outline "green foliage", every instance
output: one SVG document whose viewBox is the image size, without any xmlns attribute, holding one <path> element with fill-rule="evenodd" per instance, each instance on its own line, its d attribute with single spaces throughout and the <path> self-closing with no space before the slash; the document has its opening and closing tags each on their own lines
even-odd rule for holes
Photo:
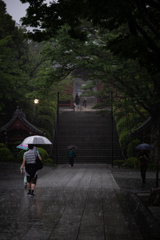
<svg viewBox="0 0 160 240">
<path fill-rule="evenodd" d="M 53 133 L 54 125 L 54 123 L 53 118 L 50 117 L 46 115 L 42 115 L 37 118 L 38 124 L 39 127 L 44 129 L 49 132 Z"/>
<path fill-rule="evenodd" d="M 105 91 L 112 88 L 115 93 L 114 104 L 120 102 L 127 117 L 127 110 L 125 105 L 133 105 L 138 112 L 140 107 L 146 110 L 148 114 L 152 116 L 152 122 L 157 123 L 160 119 L 159 111 L 160 107 L 160 84 L 159 86 L 160 70 L 159 66 L 160 58 L 160 37 L 159 33 L 160 17 L 160 6 L 158 0 L 152 1 L 135 1 L 131 0 L 107 1 L 94 1 L 87 0 L 77 1 L 73 0 L 65 1 L 54 1 L 49 5 L 45 4 L 45 1 L 33 1 L 21 0 L 21 2 L 29 2 L 27 14 L 23 19 L 23 23 L 27 25 L 30 24 L 35 27 L 40 26 L 43 28 L 30 33 L 27 35 L 37 41 L 42 41 L 46 40 L 50 41 L 45 48 L 43 52 L 46 58 L 51 64 L 55 63 L 59 67 L 51 69 L 50 76 L 52 75 L 53 79 L 57 81 L 64 78 L 76 69 L 82 69 L 89 73 L 82 76 L 83 78 L 105 83 Z M 154 124 L 155 128 L 152 135 L 152 140 L 158 150 L 157 139 L 160 139 L 160 129 L 158 125 Z M 133 129 L 132 123 L 129 130 Z M 159 158 L 159 154 L 157 154 L 156 158 Z M 122 133 L 124 136 L 124 129 Z"/>
<path fill-rule="evenodd" d="M 137 158 L 135 157 L 130 157 L 125 160 L 115 160 L 113 161 L 114 165 L 119 167 L 120 168 L 133 168 L 135 169 L 139 167 L 139 162 Z"/>
<path fill-rule="evenodd" d="M 120 136 L 122 132 L 127 131 L 125 132 L 129 131 L 126 121 L 126 117 L 125 116 L 120 119 L 119 120 L 116 125 L 117 131 Z"/>
<path fill-rule="evenodd" d="M 135 157 L 130 157 L 125 160 L 114 160 L 113 162 L 114 166 L 118 166 L 116 167 L 121 168 L 139 169 L 139 160 Z M 148 165 L 148 170 L 155 170 L 156 168 L 156 164 L 151 162 L 149 162 Z"/>
<path fill-rule="evenodd" d="M 138 168 L 139 166 L 139 162 L 137 158 L 135 157 L 130 157 L 126 159 L 124 163 L 124 167 L 129 168 Z"/>
<path fill-rule="evenodd" d="M 0 161 L 4 162 L 2 161 L 6 162 L 10 161 L 14 159 L 12 155 L 11 154 L 9 149 L 5 147 L 6 148 L 1 147 L 0 150 Z"/>
<path fill-rule="evenodd" d="M 56 117 L 56 106 L 55 102 L 57 101 L 55 92 L 57 93 L 55 86 L 53 88 L 53 77 L 49 74 L 52 68 L 53 69 L 52 65 L 43 59 L 40 53 L 42 49 L 43 44 L 31 41 L 26 41 L 24 37 L 24 33 L 25 29 L 19 28 L 15 26 L 15 23 L 12 19 L 10 15 L 6 12 L 6 8 L 4 3 L 0 0 L 0 10 L 1 8 L 0 21 L 1 25 L 0 32 L 0 66 L 0 90 L 0 126 L 4 125 L 11 119 L 16 108 L 18 105 L 26 115 L 27 119 L 30 123 L 35 124 L 35 107 L 33 101 L 36 98 L 40 99 L 40 103 L 38 109 L 40 120 L 40 126 L 49 131 L 50 130 L 52 131 L 53 127 Z M 39 127 L 38 122 L 36 124 L 37 129 Z M 43 120 L 41 124 L 41 119 Z"/>
<path fill-rule="evenodd" d="M 5 148 L 5 144 L 4 143 L 0 143 L 0 148 Z"/>
<path fill-rule="evenodd" d="M 157 167 L 156 163 L 153 163 L 149 162 L 148 167 L 147 169 L 150 170 L 156 170 L 157 168 Z"/>
<path fill-rule="evenodd" d="M 130 140 L 132 141 L 128 144 L 127 151 L 127 155 L 128 157 L 134 155 L 136 150 L 135 149 L 138 144 L 140 144 L 140 140 L 138 139 L 133 139 L 135 140 Z"/>
<path fill-rule="evenodd" d="M 23 159 L 23 156 L 26 151 L 24 150 L 20 150 L 17 155 L 17 162 L 22 163 Z"/>
<path fill-rule="evenodd" d="M 119 135 L 119 140 L 120 146 L 122 150 L 126 150 L 128 145 L 129 144 L 131 139 L 130 138 L 129 132 L 124 130 L 124 131 L 121 132 L 121 135 Z"/>
<path fill-rule="evenodd" d="M 44 115 L 52 117 L 52 118 L 55 117 L 56 113 L 56 108 L 52 106 L 48 106 L 47 108 L 47 105 L 46 107 L 47 103 L 43 105 L 41 104 L 39 108 L 38 109 L 38 115 L 43 116 Z"/>
<path fill-rule="evenodd" d="M 52 136 L 54 128 L 54 124 L 56 120 L 57 104 L 57 96 L 53 95 L 52 99 L 50 99 L 50 95 L 48 96 L 49 95 L 45 96 L 45 99 L 40 100 L 40 101 L 37 107 L 37 111 L 36 126 L 41 130 L 44 132 L 45 132 L 47 138 L 48 137 L 50 140 L 52 137 Z M 54 94 L 51 90 L 50 94 L 51 92 Z"/>
<path fill-rule="evenodd" d="M 105 30 L 116 33 L 109 36 L 109 43 L 104 44 L 103 47 L 111 50 L 117 56 L 122 59 L 126 58 L 131 59 L 138 59 L 142 66 L 147 66 L 152 73 L 158 71 L 159 71 L 159 34 L 158 36 L 160 20 L 159 16 L 160 14 L 159 2 L 155 0 L 153 4 L 147 5 L 148 1 L 143 2 L 139 1 L 133 2 L 132 0 L 106 1 L 101 1 L 95 0 L 94 3 L 88 0 L 75 2 L 75 0 L 65 1 L 65 5 L 63 1 L 53 1 L 51 5 L 46 5 L 44 1 L 31 1 L 27 0 L 30 4 L 28 8 L 27 15 L 23 19 L 23 23 L 26 25 L 30 24 L 36 27 L 41 25 L 43 29 L 27 34 L 38 41 L 48 40 L 53 37 L 54 37 L 58 30 L 62 28 L 66 24 L 70 26 L 70 29 L 66 29 L 66 33 L 70 33 L 74 42 L 74 39 L 79 39 L 82 41 L 86 40 L 89 35 L 95 43 L 96 28 L 100 29 L 99 33 L 100 37 Z M 93 26 L 92 32 L 87 32 L 89 24 L 89 21 Z M 65 41 L 67 45 L 69 41 L 66 35 Z M 33 17 L 33 11 L 35 15 Z M 102 44 L 101 41 L 98 42 Z"/>
<path fill-rule="evenodd" d="M 16 162 L 16 158 L 12 155 L 10 155 L 8 159 L 9 162 Z"/>
<path fill-rule="evenodd" d="M 113 114 L 115 122 L 118 123 L 119 120 L 124 117 L 124 112 L 120 110 L 120 109 L 115 107 L 114 105 L 113 108 Z"/>
<path fill-rule="evenodd" d="M 114 166 L 118 166 L 119 168 L 124 167 L 124 164 L 125 160 L 114 160 L 113 162 Z"/>
<path fill-rule="evenodd" d="M 134 156 L 135 154 L 135 148 L 140 142 L 140 140 L 138 139 L 132 139 L 131 132 L 132 132 L 141 125 L 144 121 L 144 120 L 141 115 L 142 109 L 138 111 L 140 111 L 140 113 L 135 110 L 131 104 L 130 106 L 130 102 L 122 100 L 122 105 L 120 100 L 118 104 L 121 106 L 120 110 L 118 109 L 114 106 L 114 110 L 115 108 L 116 110 L 114 114 L 114 117 L 116 121 L 116 126 L 119 137 L 120 146 L 125 153 L 127 157 Z"/>
<path fill-rule="evenodd" d="M 17 105 L 21 106 L 25 105 L 25 95 L 27 91 L 28 81 L 28 72 L 26 68 L 28 64 L 28 53 L 27 55 L 28 47 L 28 43 L 24 39 L 24 34 L 23 36 L 24 29 L 19 28 L 15 26 L 15 21 L 13 21 L 10 15 L 6 12 L 6 8 L 3 2 L 4 1 L 0 1 L 0 7 L 1 11 L 0 18 L 0 26 L 1 24 L 0 33 L 0 53 L 1 51 L 0 58 L 0 73 L 1 77 L 0 82 L 0 90 L 1 88 L 0 97 L 0 125 L 4 125 L 8 121 L 11 119 L 12 115 L 15 110 Z"/>
<path fill-rule="evenodd" d="M 53 130 L 53 126 L 56 114 L 56 93 L 58 88 L 57 83 L 68 76 L 71 78 L 71 73 L 78 69 L 83 69 L 82 74 L 76 74 L 80 77 L 92 80 L 91 84 L 87 86 L 91 95 L 91 88 L 93 85 L 97 86 L 99 81 L 103 83 L 102 98 L 103 103 L 100 107 L 108 107 L 111 102 L 108 96 L 111 89 L 114 93 L 113 103 L 115 108 L 124 110 L 114 114 L 119 134 L 120 144 L 123 150 L 127 150 L 127 146 L 130 142 L 128 133 L 132 130 L 136 128 L 137 124 L 133 119 L 131 105 L 141 114 L 139 110 L 141 108 L 145 109 L 154 119 L 159 118 L 160 100 L 160 88 L 158 83 L 160 75 L 159 64 L 160 40 L 158 34 L 159 30 L 158 26 L 160 22 L 159 13 L 159 7 L 151 4 L 146 10 L 147 2 L 141 5 L 141 1 L 136 1 L 134 5 L 132 0 L 118 1 L 99 1 L 95 0 L 93 4 L 90 0 L 82 1 L 77 1 L 77 5 L 74 0 L 66 1 L 53 2 L 48 6 L 44 4 L 44 1 L 30 1 L 20 0 L 23 2 L 30 2 L 29 9 L 26 16 L 23 20 L 26 25 L 30 23 L 34 26 L 39 26 L 41 22 L 43 30 L 39 30 L 28 34 L 38 41 L 49 40 L 41 53 L 42 45 L 31 41 L 24 41 L 23 30 L 16 27 L 14 22 L 6 12 L 4 2 L 0 1 L 1 12 L 0 17 L 1 28 L 0 31 L 0 74 L 1 78 L 0 83 L 0 126 L 9 120 L 17 105 L 22 108 L 29 120 L 34 121 L 34 109 L 32 101 L 35 97 L 40 99 L 37 127 L 41 127 L 48 132 Z M 128 121 L 118 120 L 124 115 L 130 118 L 130 124 Z M 48 110 L 48 106 L 55 110 L 53 115 Z M 129 145 L 128 154 L 132 151 Z M 56 12 L 52 12 L 55 6 L 56 4 Z M 53 64 L 59 66 L 54 69 Z M 157 133 L 160 129 L 157 125 Z M 141 120 L 137 119 L 139 124 Z M 40 105 L 42 101 L 44 105 Z"/>
<path fill-rule="evenodd" d="M 49 157 L 48 153 L 47 152 L 47 151 L 42 148 L 39 148 L 38 146 L 38 150 L 42 158 L 42 162 L 43 160 L 45 162 Z"/>
<path fill-rule="evenodd" d="M 49 166 L 53 166 L 54 162 L 52 158 L 48 158 L 44 160 L 43 159 L 43 164 Z"/>
</svg>

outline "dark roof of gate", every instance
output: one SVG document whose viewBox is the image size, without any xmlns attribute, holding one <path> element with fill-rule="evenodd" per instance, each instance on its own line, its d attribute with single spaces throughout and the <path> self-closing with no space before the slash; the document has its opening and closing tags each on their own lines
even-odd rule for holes
<svg viewBox="0 0 160 240">
<path fill-rule="evenodd" d="M 1 132 L 8 129 L 8 128 L 12 126 L 17 119 L 19 119 L 24 126 L 29 130 L 38 134 L 43 135 L 44 135 L 44 132 L 40 130 L 27 121 L 25 113 L 17 106 L 17 108 L 13 115 L 12 119 L 0 129 L 0 133 Z"/>
</svg>

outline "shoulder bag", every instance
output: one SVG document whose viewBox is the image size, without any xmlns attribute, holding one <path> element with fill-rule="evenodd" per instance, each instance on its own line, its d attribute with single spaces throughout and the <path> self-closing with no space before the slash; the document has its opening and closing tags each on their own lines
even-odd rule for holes
<svg viewBox="0 0 160 240">
<path fill-rule="evenodd" d="M 36 156 L 36 160 L 37 170 L 41 170 L 43 168 L 43 164 L 41 160 L 39 158 L 37 154 Z"/>
</svg>

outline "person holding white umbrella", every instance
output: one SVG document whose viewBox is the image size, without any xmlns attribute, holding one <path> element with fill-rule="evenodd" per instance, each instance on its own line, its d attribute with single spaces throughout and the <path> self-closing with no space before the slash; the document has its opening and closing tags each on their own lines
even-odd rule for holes
<svg viewBox="0 0 160 240">
<path fill-rule="evenodd" d="M 28 144 L 29 151 L 28 149 L 28 151 L 24 153 L 23 157 L 23 161 L 20 170 L 21 168 L 21 174 L 25 173 L 24 172 L 24 167 L 25 167 L 27 179 L 28 194 L 32 196 L 34 196 L 34 192 L 37 180 L 37 176 L 38 172 L 37 169 L 36 160 L 37 156 L 42 162 L 42 159 L 39 153 L 40 152 L 35 152 L 33 148 L 34 148 L 34 145 L 32 144 Z"/>
<path fill-rule="evenodd" d="M 23 150 L 28 150 L 29 148 L 28 149 L 28 144 L 22 145 L 24 144 L 21 144 L 19 145 L 15 148 Z M 24 188 L 27 188 L 27 178 L 25 168 L 24 166 L 23 170 L 24 176 Z M 33 148 L 35 152 L 36 151 L 39 152 L 37 148 L 35 147 Z"/>
</svg>

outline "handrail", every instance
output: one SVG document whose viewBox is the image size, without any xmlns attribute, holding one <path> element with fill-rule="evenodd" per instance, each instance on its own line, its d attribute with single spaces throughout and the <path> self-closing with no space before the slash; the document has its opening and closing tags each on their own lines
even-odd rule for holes
<svg viewBox="0 0 160 240">
<path fill-rule="evenodd" d="M 52 144 L 51 154 L 50 155 L 54 154 L 53 153 L 54 145 L 56 149 L 56 164 L 58 164 L 59 150 L 59 144 L 58 140 L 59 130 L 59 92 L 57 92 L 57 112 L 56 121 L 54 127 L 53 137 Z"/>
</svg>

